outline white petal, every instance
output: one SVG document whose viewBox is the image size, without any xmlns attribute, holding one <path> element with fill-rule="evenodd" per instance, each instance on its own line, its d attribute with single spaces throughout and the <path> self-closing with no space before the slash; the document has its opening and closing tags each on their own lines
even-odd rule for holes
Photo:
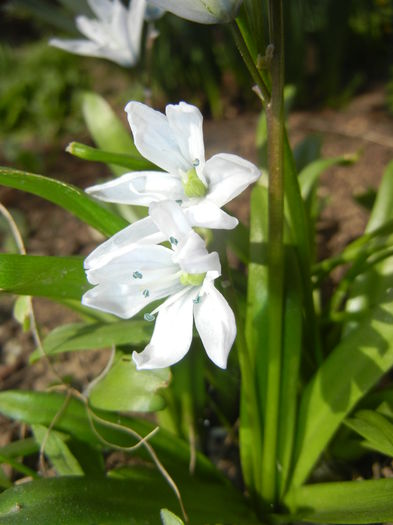
<svg viewBox="0 0 393 525">
<path fill-rule="evenodd" d="M 158 230 L 162 232 L 166 235 L 166 239 L 174 238 L 179 243 L 193 231 L 180 205 L 173 201 L 168 200 L 157 203 L 152 203 L 149 209 L 149 215 L 156 225 Z"/>
<path fill-rule="evenodd" d="M 131 318 L 152 302 L 166 297 L 179 291 L 182 285 L 178 283 L 173 283 L 150 290 L 148 297 L 144 293 L 144 288 L 133 285 L 135 284 L 104 283 L 96 286 L 86 292 L 82 297 L 82 304 L 117 316 L 126 319 Z"/>
<path fill-rule="evenodd" d="M 218 254 L 215 252 L 209 253 L 206 248 L 205 243 L 201 237 L 196 232 L 191 231 L 189 235 L 184 239 L 173 257 L 173 261 L 178 263 L 183 272 L 195 274 L 204 273 L 209 271 L 216 272 L 217 278 L 221 273 L 221 267 Z"/>
<path fill-rule="evenodd" d="M 203 118 L 201 113 L 197 107 L 181 101 L 178 105 L 166 105 L 166 113 L 168 121 L 174 137 L 184 158 L 189 161 L 189 170 L 193 164 L 203 165 L 205 161 L 204 145 L 203 140 Z"/>
<path fill-rule="evenodd" d="M 134 248 L 135 243 L 144 244 L 163 242 L 166 238 L 161 232 L 159 232 L 155 224 L 149 216 L 130 225 L 119 232 L 100 245 L 85 259 L 84 264 L 85 270 L 96 268 L 106 264 L 115 257 L 118 257 Z"/>
<path fill-rule="evenodd" d="M 221 368 L 226 368 L 227 360 L 229 353 L 236 336 L 236 322 L 233 312 L 222 294 L 215 289 L 214 284 L 210 282 L 206 288 L 198 304 L 194 304 L 194 315 L 196 327 L 208 356 L 215 364 Z"/>
<path fill-rule="evenodd" d="M 219 22 L 228 22 L 235 15 L 237 7 L 241 4 L 242 0 L 150 0 L 151 4 L 169 11 L 180 17 L 193 21 L 206 24 L 213 24 Z"/>
<path fill-rule="evenodd" d="M 188 220 L 191 225 L 201 227 L 212 229 L 225 229 L 227 230 L 235 228 L 238 224 L 238 220 L 236 218 L 229 215 L 225 212 L 216 204 L 208 199 L 210 198 L 205 198 L 195 205 L 193 205 L 183 209 Z"/>
<path fill-rule="evenodd" d="M 122 66 L 127 67 L 133 65 L 130 61 L 129 57 L 125 57 L 121 52 L 105 48 L 94 42 L 87 40 L 65 40 L 54 38 L 49 41 L 49 44 L 53 46 L 69 52 L 84 56 L 103 58 L 110 60 Z"/>
<path fill-rule="evenodd" d="M 138 353 L 134 352 L 132 356 L 135 363 L 138 369 L 151 369 L 168 367 L 180 361 L 189 350 L 192 340 L 193 314 L 193 300 L 194 294 L 191 288 L 190 292 L 182 295 L 177 301 L 171 303 L 169 306 L 161 308 L 157 317 L 153 334 L 150 342 L 142 353 Z"/>
<path fill-rule="evenodd" d="M 49 40 L 49 44 L 53 46 L 69 52 L 81 55 L 88 56 L 99 57 L 101 56 L 99 46 L 95 43 L 88 40 L 82 39 L 63 39 L 53 38 Z"/>
<path fill-rule="evenodd" d="M 111 20 L 112 15 L 113 5 L 110 0 L 88 0 L 88 4 L 97 17 L 103 21 L 108 22 Z"/>
<path fill-rule="evenodd" d="M 184 199 L 184 191 L 180 179 L 165 172 L 131 172 L 108 182 L 90 187 L 84 191 L 96 198 L 104 201 L 125 204 L 148 206 L 153 202 L 157 202 L 168 199 Z"/>
<path fill-rule="evenodd" d="M 97 20 L 88 18 L 88 17 L 81 15 L 75 19 L 78 30 L 91 41 L 94 42 L 100 46 L 110 46 L 110 38 L 108 32 L 103 23 Z"/>
<path fill-rule="evenodd" d="M 209 191 L 208 196 L 209 200 L 213 201 L 220 207 L 227 203 L 237 196 L 251 184 L 257 180 L 261 174 L 260 170 L 253 164 L 235 155 L 222 153 L 214 156 L 206 162 L 204 169 L 204 173 L 208 182 Z"/>
<path fill-rule="evenodd" d="M 131 49 L 131 45 L 128 33 L 128 12 L 120 0 L 113 0 L 113 9 L 111 22 L 108 31 L 112 38 L 113 44 L 120 49 L 126 50 L 135 61 L 137 59 L 138 53 L 134 53 L 134 50 Z"/>
<path fill-rule="evenodd" d="M 162 169 L 175 175 L 179 174 L 179 170 L 187 171 L 189 168 L 189 162 L 182 156 L 165 115 L 139 102 L 132 101 L 128 103 L 125 109 L 134 138 L 135 145 L 143 156 L 158 166 Z"/>
<path fill-rule="evenodd" d="M 136 59 L 138 59 L 140 54 L 140 50 L 144 18 L 146 6 L 146 0 L 130 0 L 130 4 L 129 6 L 126 20 L 128 37 L 129 41 L 129 45 Z"/>
<path fill-rule="evenodd" d="M 121 255 L 113 258 L 104 265 L 85 270 L 88 280 L 92 284 L 96 284 L 106 282 L 122 283 L 139 285 L 143 287 L 152 280 L 162 279 L 166 276 L 178 272 L 178 266 L 173 263 L 172 259 L 173 251 L 161 245 L 148 245 L 134 244 L 132 249 Z M 135 272 L 137 277 L 134 276 Z"/>
</svg>

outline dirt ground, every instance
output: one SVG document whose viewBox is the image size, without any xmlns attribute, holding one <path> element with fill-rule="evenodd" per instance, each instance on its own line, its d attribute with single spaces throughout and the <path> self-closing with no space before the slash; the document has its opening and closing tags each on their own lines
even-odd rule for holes
<svg viewBox="0 0 393 525">
<path fill-rule="evenodd" d="M 289 118 L 290 140 L 295 144 L 309 134 L 315 134 L 321 137 L 323 144 L 323 156 L 332 156 L 360 152 L 359 161 L 353 166 L 332 168 L 321 177 L 320 196 L 327 201 L 318 228 L 322 240 L 320 252 L 323 256 L 336 253 L 363 231 L 367 218 L 367 212 L 354 201 L 353 196 L 377 187 L 385 167 L 393 157 L 393 118 L 387 114 L 384 103 L 384 92 L 380 87 L 356 98 L 345 108 L 339 111 L 328 109 L 315 112 L 294 112 Z M 28 229 L 25 239 L 27 252 L 33 254 L 57 255 L 88 254 L 102 239 L 99 235 L 66 212 L 36 197 L 5 188 L 0 188 L 0 202 L 10 210 L 19 210 L 25 217 Z M 43 390 L 55 379 L 45 362 L 41 361 L 32 366 L 28 365 L 28 357 L 34 347 L 30 334 L 23 332 L 12 316 L 13 297 L 0 296 L 0 390 L 14 388 Z M 258 118 L 258 114 L 246 114 L 222 121 L 206 121 L 204 127 L 207 156 L 224 151 L 238 154 L 256 163 L 255 131 Z M 54 151 L 47 150 L 52 161 L 45 174 L 84 188 L 109 174 L 104 166 L 83 162 L 59 150 L 53 163 Z M 69 376 L 77 387 L 82 387 L 96 375 L 105 365 L 108 355 L 108 351 L 80 352 L 71 356 L 62 357 L 54 364 L 60 376 Z M 42 299 L 34 299 L 35 311 L 43 335 L 58 325 L 77 320 L 73 314 L 59 306 Z M 237 199 L 231 206 L 231 211 L 246 221 L 248 214 L 248 193 Z M 0 446 L 12 430 L 8 423 L 0 421 Z M 86 141 L 87 137 L 69 137 L 74 140 Z M 69 142 L 65 138 L 64 147 Z"/>
</svg>

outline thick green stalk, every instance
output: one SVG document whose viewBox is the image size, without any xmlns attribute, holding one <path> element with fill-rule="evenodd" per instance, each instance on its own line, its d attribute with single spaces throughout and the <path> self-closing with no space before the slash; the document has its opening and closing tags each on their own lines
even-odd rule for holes
<svg viewBox="0 0 393 525">
<path fill-rule="evenodd" d="M 284 252 L 283 237 L 284 215 L 284 101 L 283 97 L 284 79 L 283 20 L 282 0 L 269 0 L 269 17 L 270 37 L 273 48 L 273 55 L 271 63 L 271 69 L 272 91 L 270 100 L 266 107 L 268 134 L 269 202 L 268 208 L 269 226 L 268 259 L 268 323 L 269 321 L 266 406 L 262 461 L 262 498 L 269 503 L 274 504 L 277 496 L 277 449 L 280 397 L 280 388 L 283 334 L 283 300 L 284 278 Z"/>
</svg>

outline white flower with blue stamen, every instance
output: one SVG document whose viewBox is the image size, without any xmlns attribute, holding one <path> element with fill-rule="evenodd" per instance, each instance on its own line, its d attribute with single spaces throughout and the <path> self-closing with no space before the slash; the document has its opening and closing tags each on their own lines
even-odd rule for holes
<svg viewBox="0 0 393 525">
<path fill-rule="evenodd" d="M 86 191 L 93 196 L 104 201 L 124 204 L 148 206 L 152 203 L 170 199 L 180 203 L 191 225 L 213 229 L 232 229 L 238 224 L 238 220 L 220 209 L 259 178 L 260 170 L 253 164 L 236 155 L 222 153 L 215 155 L 206 162 L 202 128 L 203 118 L 198 108 L 184 102 L 167 106 L 165 115 L 141 103 L 133 101 L 127 104 L 126 109 L 135 144 L 141 155 L 165 171 L 145 171 L 128 173 L 114 180 L 88 188 Z"/>
<path fill-rule="evenodd" d="M 52 38 L 49 43 L 54 46 L 69 52 L 81 55 L 105 58 L 125 67 L 130 67 L 135 65 L 139 59 L 140 54 L 142 31 L 144 19 L 151 20 L 158 17 L 163 12 L 156 7 L 147 5 L 146 0 L 131 0 L 127 9 L 120 0 L 88 0 L 88 4 L 97 18 L 93 19 L 82 15 L 76 17 L 76 27 L 87 39 L 64 39 Z"/>
<path fill-rule="evenodd" d="M 114 244 L 111 238 L 93 251 L 85 261 L 86 278 L 95 286 L 83 295 L 82 304 L 125 318 L 131 318 L 153 302 L 166 298 L 164 302 L 144 317 L 148 321 L 155 321 L 155 328 L 150 342 L 140 354 L 133 352 L 133 359 L 138 369 L 163 368 L 174 364 L 183 358 L 190 348 L 193 332 L 193 320 L 209 358 L 219 367 L 225 368 L 228 355 L 236 335 L 236 325 L 234 315 L 225 299 L 214 286 L 214 280 L 222 274 L 217 252 L 209 253 L 202 238 L 193 231 L 180 206 L 172 200 L 150 205 L 149 216 L 161 236 L 170 242 L 171 248 L 154 243 L 154 239 L 145 237 L 143 224 L 133 242 L 128 244 Z"/>
</svg>

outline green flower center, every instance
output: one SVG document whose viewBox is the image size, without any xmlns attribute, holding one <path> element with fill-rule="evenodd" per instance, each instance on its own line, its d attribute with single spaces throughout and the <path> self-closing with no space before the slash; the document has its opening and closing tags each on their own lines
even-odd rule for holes
<svg viewBox="0 0 393 525">
<path fill-rule="evenodd" d="M 195 167 L 194 167 L 188 171 L 183 179 L 183 183 L 184 191 L 187 197 L 192 198 L 199 198 L 205 196 L 207 192 L 207 188 L 198 175 L 196 171 Z"/>
<path fill-rule="evenodd" d="M 202 285 L 206 275 L 206 273 L 196 274 L 192 274 L 183 272 L 180 276 L 180 281 L 182 285 L 187 286 L 198 286 Z"/>
</svg>

